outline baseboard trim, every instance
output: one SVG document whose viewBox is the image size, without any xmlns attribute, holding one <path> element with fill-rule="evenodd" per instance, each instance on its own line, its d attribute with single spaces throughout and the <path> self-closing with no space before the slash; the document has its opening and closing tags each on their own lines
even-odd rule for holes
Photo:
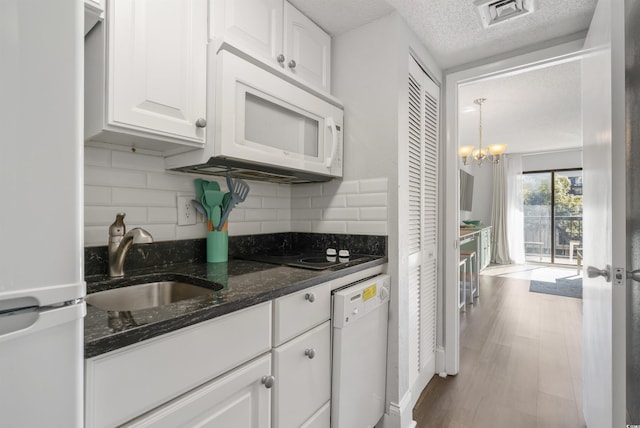
<svg viewBox="0 0 640 428">
<path fill-rule="evenodd" d="M 435 370 L 437 374 L 438 374 L 442 377 L 447 377 L 446 366 L 446 356 L 444 348 L 442 346 L 438 346 L 435 353 L 436 361 L 436 366 Z"/>
</svg>

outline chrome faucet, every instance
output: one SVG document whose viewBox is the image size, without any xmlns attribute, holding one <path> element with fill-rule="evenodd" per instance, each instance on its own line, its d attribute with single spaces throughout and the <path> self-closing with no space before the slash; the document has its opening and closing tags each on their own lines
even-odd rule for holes
<svg viewBox="0 0 640 428">
<path fill-rule="evenodd" d="M 124 213 L 118 213 L 114 222 L 109 228 L 108 259 L 109 257 L 109 277 L 120 277 L 124 276 L 123 266 L 126 254 L 133 244 L 141 244 L 154 242 L 151 234 L 142 228 L 135 228 L 126 233 L 126 227 L 123 220 L 126 214 Z"/>
</svg>

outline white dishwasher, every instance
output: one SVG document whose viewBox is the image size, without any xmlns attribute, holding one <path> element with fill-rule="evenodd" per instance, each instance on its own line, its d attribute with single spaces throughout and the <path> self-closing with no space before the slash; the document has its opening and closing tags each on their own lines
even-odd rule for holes
<svg viewBox="0 0 640 428">
<path fill-rule="evenodd" d="M 331 416 L 331 428 L 369 428 L 374 426 L 384 414 L 385 405 L 389 285 L 390 279 L 389 275 L 380 275 L 333 291 L 332 301 L 333 307 L 332 325 L 333 341 Z"/>
</svg>

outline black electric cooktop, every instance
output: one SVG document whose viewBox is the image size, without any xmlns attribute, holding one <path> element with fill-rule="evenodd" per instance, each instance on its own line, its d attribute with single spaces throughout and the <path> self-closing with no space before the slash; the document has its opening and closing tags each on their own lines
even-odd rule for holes
<svg viewBox="0 0 640 428">
<path fill-rule="evenodd" d="M 309 251 L 299 252 L 294 251 L 289 253 L 270 253 L 258 254 L 247 256 L 241 256 L 238 258 L 255 261 L 302 268 L 317 270 L 321 270 L 347 263 L 361 258 L 364 256 L 352 255 L 349 258 L 333 256 L 327 256 L 323 253 L 319 252 L 307 252 Z"/>
</svg>

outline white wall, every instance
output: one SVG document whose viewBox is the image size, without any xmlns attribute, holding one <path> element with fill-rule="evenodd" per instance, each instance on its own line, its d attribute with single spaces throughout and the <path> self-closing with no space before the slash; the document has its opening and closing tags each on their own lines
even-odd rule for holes
<svg viewBox="0 0 640 428">
<path fill-rule="evenodd" d="M 389 344 L 387 382 L 387 412 L 383 427 L 403 427 L 411 425 L 413 403 L 417 396 L 413 396 L 409 376 L 409 306 L 406 234 L 402 233 L 404 226 L 398 222 L 398 213 L 405 206 L 402 194 L 405 183 L 398 180 L 406 172 L 401 165 L 400 153 L 404 153 L 408 139 L 408 74 L 409 54 L 413 55 L 439 81 L 441 77 L 440 70 L 399 15 L 394 13 L 358 28 L 334 37 L 332 48 L 332 77 L 333 93 L 344 102 L 345 110 L 345 178 L 386 178 L 388 183 L 388 272 L 392 277 L 389 328 Z"/>
<path fill-rule="evenodd" d="M 539 154 L 534 153 L 522 155 L 523 171 L 534 171 L 558 169 L 577 168 L 582 168 L 582 148 L 579 149 L 545 153 Z"/>
<path fill-rule="evenodd" d="M 206 237 L 206 224 L 202 222 L 192 226 L 177 226 L 177 195 L 195 195 L 193 181 L 197 176 L 165 171 L 163 157 L 98 147 L 85 147 L 85 246 L 98 246 L 107 244 L 109 226 L 114 220 L 117 212 L 126 212 L 125 224 L 130 228 L 143 227 L 151 233 L 156 241 L 202 238 Z M 330 182 L 304 185 L 288 185 L 249 181 L 251 190 L 246 200 L 232 211 L 229 220 L 229 232 L 231 236 L 268 233 L 289 232 L 346 233 L 350 234 L 387 235 L 387 179 L 383 178 L 359 180 L 334 180 Z M 225 178 L 200 175 L 203 179 L 219 181 L 222 190 L 226 190 Z"/>
</svg>

